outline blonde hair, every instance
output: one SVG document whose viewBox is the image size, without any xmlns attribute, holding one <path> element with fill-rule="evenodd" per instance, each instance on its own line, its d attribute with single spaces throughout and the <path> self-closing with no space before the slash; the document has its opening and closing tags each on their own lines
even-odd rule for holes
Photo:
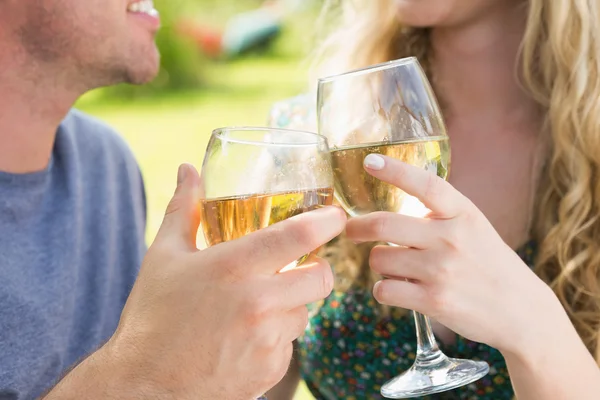
<svg viewBox="0 0 600 400">
<path fill-rule="evenodd" d="M 527 27 L 522 41 L 519 65 L 521 69 L 522 85 L 543 110 L 544 124 L 542 132 L 548 141 L 542 173 L 538 182 L 535 212 L 532 216 L 532 238 L 537 242 L 539 251 L 535 263 L 535 271 L 553 289 L 585 344 L 600 365 L 600 82 L 600 6 L 597 0 L 529 0 Z M 389 60 L 416 55 L 435 85 L 435 77 L 431 77 L 430 33 L 428 29 L 405 28 L 400 25 L 391 0 L 342 0 L 327 2 L 323 16 L 331 27 L 331 15 L 335 18 L 336 29 L 329 33 L 320 50 L 319 76 L 329 75 Z M 337 268 L 339 290 L 346 290 L 351 286 L 370 287 L 377 278 L 368 272 L 368 254 L 373 245 L 356 246 L 342 236 L 329 244 L 323 252 Z"/>
</svg>

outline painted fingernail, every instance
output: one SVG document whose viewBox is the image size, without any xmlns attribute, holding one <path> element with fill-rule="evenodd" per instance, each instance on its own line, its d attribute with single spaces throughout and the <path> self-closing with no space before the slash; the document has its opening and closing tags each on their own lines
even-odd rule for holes
<svg viewBox="0 0 600 400">
<path fill-rule="evenodd" d="M 375 154 L 370 154 L 365 157 L 364 162 L 364 166 L 367 168 L 378 171 L 378 170 L 382 170 L 385 166 L 385 162 L 384 158 L 379 155 Z"/>
<path fill-rule="evenodd" d="M 380 297 L 381 292 L 381 288 L 382 281 L 379 281 L 374 284 L 372 292 L 375 298 L 379 303 L 378 297 Z"/>
</svg>

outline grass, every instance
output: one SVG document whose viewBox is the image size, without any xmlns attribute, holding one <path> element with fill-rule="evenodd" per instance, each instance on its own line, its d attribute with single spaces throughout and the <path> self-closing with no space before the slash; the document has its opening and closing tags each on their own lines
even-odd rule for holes
<svg viewBox="0 0 600 400">
<path fill-rule="evenodd" d="M 148 206 L 147 242 L 151 243 L 161 223 L 164 211 L 175 187 L 177 167 L 184 162 L 188 162 L 200 168 L 209 136 L 214 128 L 235 125 L 265 125 L 271 103 L 301 93 L 306 86 L 307 71 L 301 60 L 302 47 L 298 41 L 302 34 L 302 27 L 296 26 L 289 29 L 273 51 L 266 56 L 254 55 L 241 60 L 225 63 L 213 63 L 206 68 L 208 86 L 199 91 L 166 94 L 158 98 L 147 98 L 130 101 L 115 99 L 108 101 L 102 96 L 102 92 L 92 92 L 80 100 L 77 107 L 106 121 L 119 131 L 130 145 L 140 165 L 146 186 Z M 302 384 L 294 400 L 308 400 L 313 398 Z"/>
</svg>

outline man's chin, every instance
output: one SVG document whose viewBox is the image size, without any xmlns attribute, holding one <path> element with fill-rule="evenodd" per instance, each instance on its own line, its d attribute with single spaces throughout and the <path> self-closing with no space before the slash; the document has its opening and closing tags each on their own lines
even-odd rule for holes
<svg viewBox="0 0 600 400">
<path fill-rule="evenodd" d="M 127 83 L 135 85 L 143 85 L 149 83 L 154 80 L 157 76 L 159 72 L 160 67 L 158 62 L 144 66 L 142 65 L 138 65 L 137 68 L 130 68 L 127 73 L 126 82 Z"/>
<path fill-rule="evenodd" d="M 126 68 L 125 75 L 125 83 L 136 85 L 141 85 L 146 84 L 154 80 L 158 74 L 160 69 L 160 54 L 154 45 L 152 50 L 148 49 L 143 53 L 147 54 L 140 54 L 141 57 L 131 58 L 125 67 Z"/>
<path fill-rule="evenodd" d="M 134 73 L 130 73 L 125 83 L 128 83 L 134 85 L 142 85 L 147 84 L 151 82 L 155 79 L 158 74 L 158 69 L 155 70 L 142 72 L 138 71 Z"/>
</svg>

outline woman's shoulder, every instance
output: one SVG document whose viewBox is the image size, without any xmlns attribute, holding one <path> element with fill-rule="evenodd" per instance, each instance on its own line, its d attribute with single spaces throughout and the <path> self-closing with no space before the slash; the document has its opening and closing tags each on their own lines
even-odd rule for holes
<svg viewBox="0 0 600 400">
<path fill-rule="evenodd" d="M 300 95 L 276 102 L 272 107 L 269 114 L 268 124 L 272 127 L 290 129 L 305 130 L 313 132 L 317 132 L 316 103 L 316 95 L 313 93 L 305 93 Z"/>
</svg>

